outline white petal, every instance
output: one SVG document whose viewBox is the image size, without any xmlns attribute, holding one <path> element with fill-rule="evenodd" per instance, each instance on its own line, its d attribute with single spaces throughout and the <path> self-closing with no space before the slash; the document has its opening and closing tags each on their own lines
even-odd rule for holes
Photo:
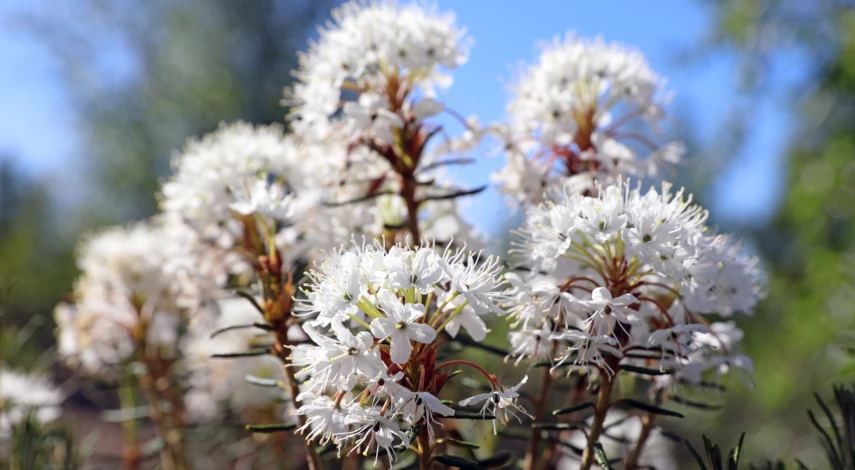
<svg viewBox="0 0 855 470">
<path fill-rule="evenodd" d="M 416 323 L 409 323 L 405 330 L 404 330 L 409 338 L 415 341 L 426 344 L 431 343 L 436 337 L 436 331 L 428 325 Z"/>
<path fill-rule="evenodd" d="M 390 347 L 390 356 L 392 361 L 398 364 L 405 364 L 408 360 L 412 351 L 412 346 L 406 334 L 394 334 L 392 340 Z"/>
</svg>

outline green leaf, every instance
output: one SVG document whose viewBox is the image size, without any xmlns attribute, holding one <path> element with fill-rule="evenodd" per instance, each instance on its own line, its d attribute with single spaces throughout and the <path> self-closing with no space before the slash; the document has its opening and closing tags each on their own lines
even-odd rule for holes
<svg viewBox="0 0 855 470">
<path fill-rule="evenodd" d="M 439 442 L 443 442 L 456 447 L 475 449 L 481 448 L 480 446 L 474 443 L 466 441 L 445 437 L 447 438 L 442 438 L 437 441 Z"/>
<path fill-rule="evenodd" d="M 566 423 L 536 423 L 532 424 L 532 429 L 551 430 L 577 430 L 582 427 L 576 424 Z"/>
<path fill-rule="evenodd" d="M 699 409 L 704 410 L 708 410 L 712 411 L 721 410 L 723 407 L 719 405 L 715 405 L 697 402 L 689 400 L 679 396 L 675 396 L 671 399 L 677 403 L 685 406 Z"/>
<path fill-rule="evenodd" d="M 245 324 L 233 325 L 218 329 L 211 333 L 210 338 L 212 339 L 221 334 L 229 331 L 254 328 L 261 329 L 266 331 L 270 331 L 272 327 L 269 325 L 261 323 L 254 323 L 250 324 Z"/>
<path fill-rule="evenodd" d="M 497 418 L 493 414 L 487 413 L 474 413 L 454 411 L 456 412 L 453 416 L 443 417 L 446 419 L 457 419 L 480 420 L 492 420 Z"/>
<path fill-rule="evenodd" d="M 478 462 L 481 468 L 486 468 L 503 467 L 509 464 L 514 461 L 514 454 L 509 451 L 499 451 L 494 455 L 488 458 L 484 459 L 480 459 Z"/>
<path fill-rule="evenodd" d="M 745 435 L 744 431 L 740 437 L 737 446 L 730 451 L 728 461 L 728 470 L 738 470 L 738 465 L 740 453 L 742 448 Z"/>
<path fill-rule="evenodd" d="M 246 425 L 245 428 L 248 431 L 255 433 L 271 433 L 289 431 L 293 430 L 297 428 L 297 423 L 280 423 L 278 424 L 254 425 Z"/>
<path fill-rule="evenodd" d="M 674 411 L 662 408 L 646 403 L 638 401 L 633 399 L 626 398 L 619 401 L 634 408 L 640 409 L 649 413 L 665 416 L 684 418 L 682 414 Z"/>
<path fill-rule="evenodd" d="M 243 289 L 236 289 L 235 292 L 238 296 L 242 297 L 250 302 L 257 311 L 263 316 L 264 314 L 264 310 L 258 302 L 253 294 L 247 290 Z M 274 330 L 272 326 L 267 325 L 271 331 Z"/>
<path fill-rule="evenodd" d="M 602 470 L 613 470 L 610 464 L 606 454 L 602 446 L 599 442 L 595 442 L 593 447 L 595 460 Z"/>
<path fill-rule="evenodd" d="M 212 354 L 210 357 L 212 358 L 225 359 L 247 357 L 253 357 L 266 355 L 270 352 L 268 348 L 259 349 L 245 352 L 237 353 L 230 353 Z"/>
<path fill-rule="evenodd" d="M 620 370 L 639 374 L 644 375 L 652 376 L 656 376 L 667 375 L 672 373 L 672 371 L 665 371 L 658 369 L 653 369 L 636 366 L 628 364 L 620 364 Z"/>
<path fill-rule="evenodd" d="M 447 455 L 437 455 L 433 457 L 433 460 L 439 463 L 446 465 L 450 467 L 458 467 L 464 469 L 477 469 L 481 467 L 478 461 L 467 459 L 465 458 Z"/>
<path fill-rule="evenodd" d="M 553 411 L 552 414 L 556 416 L 560 415 L 569 414 L 575 412 L 580 411 L 593 406 L 593 402 L 585 402 L 565 408 Z"/>
<path fill-rule="evenodd" d="M 697 462 L 700 470 L 708 470 L 708 468 L 704 462 L 704 461 L 700 454 L 694 447 L 688 439 L 684 439 L 684 443 L 691 453 Z"/>
<path fill-rule="evenodd" d="M 245 376 L 245 381 L 251 384 L 263 387 L 267 387 L 272 388 L 280 386 L 281 382 L 274 379 L 270 379 L 258 377 L 249 374 Z"/>
</svg>

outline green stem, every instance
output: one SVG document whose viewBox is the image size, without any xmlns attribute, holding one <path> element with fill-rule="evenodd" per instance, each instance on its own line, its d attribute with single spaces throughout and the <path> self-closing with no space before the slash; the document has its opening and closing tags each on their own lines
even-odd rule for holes
<svg viewBox="0 0 855 470">
<path fill-rule="evenodd" d="M 122 420 L 123 461 L 125 470 L 138 470 L 140 463 L 140 451 L 138 442 L 136 418 L 131 415 Z M 126 365 L 123 372 L 122 383 L 119 392 L 120 403 L 122 412 L 136 409 L 136 379 L 131 369 L 130 365 Z"/>
</svg>

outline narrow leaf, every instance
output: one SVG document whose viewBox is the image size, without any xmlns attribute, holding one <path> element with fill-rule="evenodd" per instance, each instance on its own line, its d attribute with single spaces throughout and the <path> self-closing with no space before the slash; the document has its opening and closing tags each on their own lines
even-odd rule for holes
<svg viewBox="0 0 855 470">
<path fill-rule="evenodd" d="M 679 396 L 675 396 L 671 399 L 675 402 L 682 405 L 699 409 L 712 411 L 721 410 L 723 407 L 719 405 L 708 404 L 692 401 Z"/>
<path fill-rule="evenodd" d="M 668 375 L 673 373 L 673 371 L 662 370 L 658 369 L 653 369 L 626 364 L 620 365 L 620 370 L 639 374 L 643 375 L 654 376 Z"/>
<path fill-rule="evenodd" d="M 457 419 L 480 420 L 492 420 L 497 418 L 493 414 L 487 413 L 474 413 L 454 411 L 456 412 L 453 416 L 443 417 L 446 419 Z"/>
<path fill-rule="evenodd" d="M 697 462 L 700 470 L 708 470 L 708 468 L 704 462 L 703 458 L 701 456 L 688 439 L 684 439 L 684 443 L 691 453 Z"/>
<path fill-rule="evenodd" d="M 593 447 L 595 460 L 602 470 L 612 470 L 611 466 L 604 450 L 602 446 L 599 442 L 595 442 Z"/>
<path fill-rule="evenodd" d="M 578 411 L 583 410 L 590 407 L 594 407 L 592 402 L 584 402 L 567 408 L 556 410 L 551 413 L 556 416 L 560 415 L 569 414 Z"/>
<path fill-rule="evenodd" d="M 446 465 L 450 467 L 457 467 L 465 469 L 476 469 L 480 468 L 479 462 L 465 458 L 447 455 L 438 455 L 433 457 L 433 460 L 439 463 Z"/>
<path fill-rule="evenodd" d="M 640 409 L 647 412 L 664 416 L 677 417 L 682 418 L 685 416 L 680 413 L 670 410 L 662 408 L 646 403 L 638 401 L 633 399 L 626 398 L 619 401 L 634 408 Z"/>
<path fill-rule="evenodd" d="M 269 349 L 265 348 L 245 352 L 237 353 L 228 353 L 214 354 L 209 357 L 214 358 L 219 358 L 224 359 L 246 357 L 252 357 L 261 356 L 269 354 Z"/>
<path fill-rule="evenodd" d="M 582 427 L 576 424 L 566 423 L 536 423 L 532 424 L 532 429 L 551 430 L 575 430 L 582 429 Z"/>
<path fill-rule="evenodd" d="M 447 438 L 442 438 L 437 441 L 439 442 L 443 442 L 456 447 L 468 448 L 473 449 L 477 449 L 481 447 L 474 443 L 466 441 L 445 437 Z"/>
<path fill-rule="evenodd" d="M 485 459 L 482 459 L 478 461 L 481 468 L 487 468 L 504 467 L 509 464 L 514 460 L 514 454 L 509 451 L 500 451 L 494 455 Z"/>
<path fill-rule="evenodd" d="M 278 424 L 256 425 L 246 425 L 245 428 L 248 431 L 255 433 L 271 433 L 289 431 L 297 428 L 297 423 L 280 423 Z"/>
<path fill-rule="evenodd" d="M 731 450 L 728 460 L 728 470 L 738 470 L 738 466 L 739 458 L 741 451 L 745 435 L 744 431 L 740 437 L 737 446 Z"/>
<path fill-rule="evenodd" d="M 249 374 L 245 376 L 246 382 L 255 385 L 263 387 L 271 387 L 269 388 L 279 387 L 281 382 L 277 381 L 277 380 L 258 377 Z"/>
</svg>

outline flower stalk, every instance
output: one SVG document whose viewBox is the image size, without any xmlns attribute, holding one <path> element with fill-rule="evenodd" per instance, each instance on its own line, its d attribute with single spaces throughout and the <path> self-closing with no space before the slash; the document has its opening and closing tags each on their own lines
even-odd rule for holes
<svg viewBox="0 0 855 470">
<path fill-rule="evenodd" d="M 588 435 L 587 443 L 582 456 L 580 470 L 590 470 L 594 462 L 594 448 L 603 432 L 604 428 L 604 423 L 609 409 L 611 405 L 611 396 L 616 377 L 604 370 L 600 370 L 601 378 L 601 382 L 596 403 L 594 407 L 595 412 L 593 417 Z"/>
</svg>

